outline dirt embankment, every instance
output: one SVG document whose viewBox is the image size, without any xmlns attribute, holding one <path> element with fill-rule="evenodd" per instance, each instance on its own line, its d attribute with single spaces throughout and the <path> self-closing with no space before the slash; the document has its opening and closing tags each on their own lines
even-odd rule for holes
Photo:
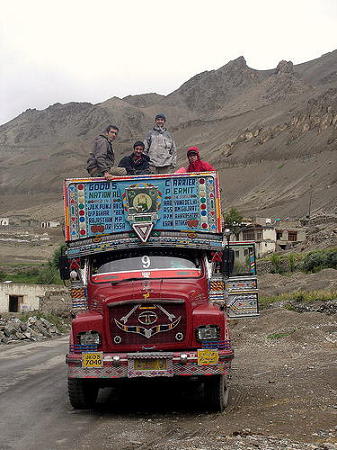
<svg viewBox="0 0 337 450">
<path fill-rule="evenodd" d="M 298 291 L 306 291 L 306 292 L 318 290 L 337 290 L 337 270 L 328 268 L 316 273 L 308 274 L 301 272 L 295 272 L 289 275 L 269 274 L 265 274 L 258 277 L 258 282 L 259 292 L 261 296 L 273 296 Z"/>
</svg>

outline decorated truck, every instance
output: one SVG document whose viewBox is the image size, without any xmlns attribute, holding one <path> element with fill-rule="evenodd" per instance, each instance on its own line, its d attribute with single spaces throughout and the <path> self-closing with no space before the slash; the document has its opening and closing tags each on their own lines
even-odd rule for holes
<svg viewBox="0 0 337 450">
<path fill-rule="evenodd" d="M 207 408 L 222 411 L 228 403 L 229 388 L 228 379 L 232 360 L 234 356 L 229 333 L 228 317 L 249 317 L 258 315 L 258 305 L 254 242 L 229 242 L 223 236 L 219 183 L 215 172 L 204 173 L 118 177 L 110 181 L 100 178 L 65 180 L 64 185 L 66 252 L 61 261 L 61 277 L 68 282 L 72 299 L 73 318 L 67 357 L 69 398 L 73 408 L 86 408 L 94 406 L 100 388 L 113 385 L 117 380 L 139 377 L 189 377 L 200 382 Z"/>
</svg>

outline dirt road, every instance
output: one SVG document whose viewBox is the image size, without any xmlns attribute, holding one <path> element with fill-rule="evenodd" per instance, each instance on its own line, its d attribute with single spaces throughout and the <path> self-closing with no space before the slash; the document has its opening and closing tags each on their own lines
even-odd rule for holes
<svg viewBox="0 0 337 450">
<path fill-rule="evenodd" d="M 2 378 L 0 396 L 0 420 L 1 436 L 0 449 L 71 449 L 78 450 L 121 449 L 125 450 L 164 449 L 246 449 L 337 449 L 337 365 L 336 361 L 337 337 L 336 316 L 310 312 L 302 314 L 278 308 L 262 311 L 261 318 L 232 322 L 232 332 L 236 354 L 234 360 L 231 383 L 231 404 L 223 414 L 207 413 L 199 399 L 199 394 L 191 384 L 179 385 L 162 381 L 158 384 L 134 382 L 117 390 L 101 389 L 97 406 L 93 411 L 73 411 L 68 402 L 66 391 L 64 358 L 65 340 L 61 339 L 60 345 L 43 343 L 17 347 L 0 347 L 0 370 Z"/>
<path fill-rule="evenodd" d="M 298 313 L 277 308 L 264 311 L 260 318 L 232 323 L 233 337 L 236 349 L 231 382 L 231 403 L 224 414 L 210 414 L 204 411 L 197 397 L 185 390 L 161 389 L 137 387 L 115 398 L 111 397 L 98 407 L 104 412 L 101 424 L 84 438 L 76 448 L 81 449 L 178 449 L 294 449 L 319 448 L 337 449 L 337 366 L 336 355 L 337 329 L 335 317 L 319 313 Z"/>
</svg>

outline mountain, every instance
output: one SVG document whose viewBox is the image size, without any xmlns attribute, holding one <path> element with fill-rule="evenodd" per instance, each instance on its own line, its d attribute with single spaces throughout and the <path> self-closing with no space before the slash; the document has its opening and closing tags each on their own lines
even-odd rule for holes
<svg viewBox="0 0 337 450">
<path fill-rule="evenodd" d="M 309 201 L 311 197 L 311 212 L 316 214 L 337 213 L 336 199 L 337 194 L 337 50 L 297 66 L 284 59 L 272 70 L 256 70 L 249 67 L 242 56 L 215 70 L 203 72 L 193 77 L 169 95 L 165 96 L 154 93 L 111 98 L 99 104 L 81 103 L 55 104 L 42 111 L 29 109 L 0 127 L 0 216 L 20 211 L 41 218 L 61 218 L 62 178 L 86 176 L 85 164 L 93 139 L 108 123 L 118 124 L 121 133 L 115 145 L 117 160 L 129 152 L 134 141 L 141 139 L 152 126 L 154 114 L 164 112 L 168 118 L 168 127 L 174 134 L 178 146 L 180 166 L 186 163 L 185 149 L 191 145 L 199 145 L 203 158 L 216 165 L 220 173 L 224 207 L 235 206 L 243 213 L 260 216 L 302 217 L 307 214 Z"/>
</svg>

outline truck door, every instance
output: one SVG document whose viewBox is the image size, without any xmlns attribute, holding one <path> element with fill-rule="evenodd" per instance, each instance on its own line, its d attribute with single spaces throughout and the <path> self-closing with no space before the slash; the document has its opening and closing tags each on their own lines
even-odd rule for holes
<svg viewBox="0 0 337 450">
<path fill-rule="evenodd" d="M 224 247 L 224 252 L 233 255 L 234 259 L 229 276 L 225 280 L 225 285 L 227 293 L 227 313 L 230 318 L 253 317 L 259 315 L 258 304 L 258 294 L 256 270 L 255 245 L 253 242 L 249 243 L 230 242 L 229 247 Z"/>
</svg>

